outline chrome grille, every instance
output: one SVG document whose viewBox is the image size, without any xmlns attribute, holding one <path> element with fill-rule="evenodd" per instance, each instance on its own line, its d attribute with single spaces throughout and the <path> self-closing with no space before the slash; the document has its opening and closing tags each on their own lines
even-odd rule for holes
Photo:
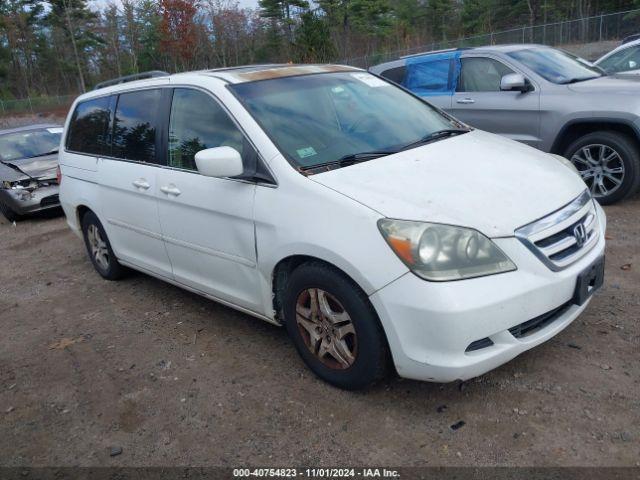
<svg viewBox="0 0 640 480">
<path fill-rule="evenodd" d="M 595 246 L 598 240 L 598 227 L 597 214 L 590 192 L 586 191 L 569 204 L 557 211 L 549 215 L 516 230 L 516 237 L 544 263 L 553 271 L 562 270 L 577 261 Z"/>
</svg>

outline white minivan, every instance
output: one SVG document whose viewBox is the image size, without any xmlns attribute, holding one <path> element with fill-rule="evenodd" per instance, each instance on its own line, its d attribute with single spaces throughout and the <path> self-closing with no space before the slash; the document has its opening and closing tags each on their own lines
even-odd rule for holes
<svg viewBox="0 0 640 480">
<path fill-rule="evenodd" d="M 98 273 L 110 281 L 120 278 L 129 266 L 272 323 L 285 326 L 304 362 L 321 378 L 341 388 L 363 388 L 384 376 L 393 366 L 401 377 L 440 382 L 468 379 L 482 374 L 547 340 L 568 326 L 585 308 L 604 279 L 605 214 L 568 161 L 467 126 L 401 88 L 361 70 L 337 65 L 265 65 L 170 75 L 155 72 L 144 79 L 122 78 L 77 98 L 67 119 L 60 151 L 60 198 L 70 227 L 84 239 L 89 256 Z"/>
</svg>

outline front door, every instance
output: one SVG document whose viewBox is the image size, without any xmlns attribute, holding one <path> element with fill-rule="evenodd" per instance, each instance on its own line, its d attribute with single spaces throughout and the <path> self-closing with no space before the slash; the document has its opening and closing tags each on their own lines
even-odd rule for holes
<svg viewBox="0 0 640 480">
<path fill-rule="evenodd" d="M 496 59 L 485 57 L 463 57 L 460 75 L 455 93 L 449 110 L 454 116 L 476 128 L 501 135 L 537 147 L 541 146 L 540 129 L 540 120 L 539 89 L 526 92 L 514 91 L 500 91 L 501 78 L 505 75 L 516 72 Z"/>
<path fill-rule="evenodd" d="M 195 153 L 206 148 L 231 146 L 247 156 L 250 146 L 228 114 L 212 96 L 199 90 L 176 87 L 173 93 L 169 129 L 167 168 L 161 169 L 158 174 L 158 200 L 160 221 L 166 246 L 173 268 L 174 276 L 177 281 L 218 298 L 255 311 L 260 309 L 253 214 L 255 184 L 232 179 L 207 177 L 199 174 L 194 159 Z"/>
</svg>

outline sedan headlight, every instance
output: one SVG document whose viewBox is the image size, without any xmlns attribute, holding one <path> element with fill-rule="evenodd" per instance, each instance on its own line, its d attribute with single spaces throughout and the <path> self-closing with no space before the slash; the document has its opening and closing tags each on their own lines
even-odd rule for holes
<svg viewBox="0 0 640 480">
<path fill-rule="evenodd" d="M 382 219 L 377 222 L 383 236 L 392 249 L 411 271 L 424 279 L 434 281 L 447 281 L 465 279 L 517 270 L 515 264 L 488 238 L 474 229 L 439 224 L 389 219 Z"/>
</svg>

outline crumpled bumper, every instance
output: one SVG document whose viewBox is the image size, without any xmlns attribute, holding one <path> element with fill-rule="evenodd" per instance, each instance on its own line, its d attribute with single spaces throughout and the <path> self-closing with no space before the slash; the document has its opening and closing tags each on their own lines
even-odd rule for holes
<svg viewBox="0 0 640 480">
<path fill-rule="evenodd" d="M 50 185 L 48 186 L 42 186 L 30 191 L 23 189 L 0 189 L 0 201 L 6 205 L 17 214 L 22 215 L 53 208 L 60 207 L 59 196 L 58 198 L 59 185 Z"/>
</svg>

